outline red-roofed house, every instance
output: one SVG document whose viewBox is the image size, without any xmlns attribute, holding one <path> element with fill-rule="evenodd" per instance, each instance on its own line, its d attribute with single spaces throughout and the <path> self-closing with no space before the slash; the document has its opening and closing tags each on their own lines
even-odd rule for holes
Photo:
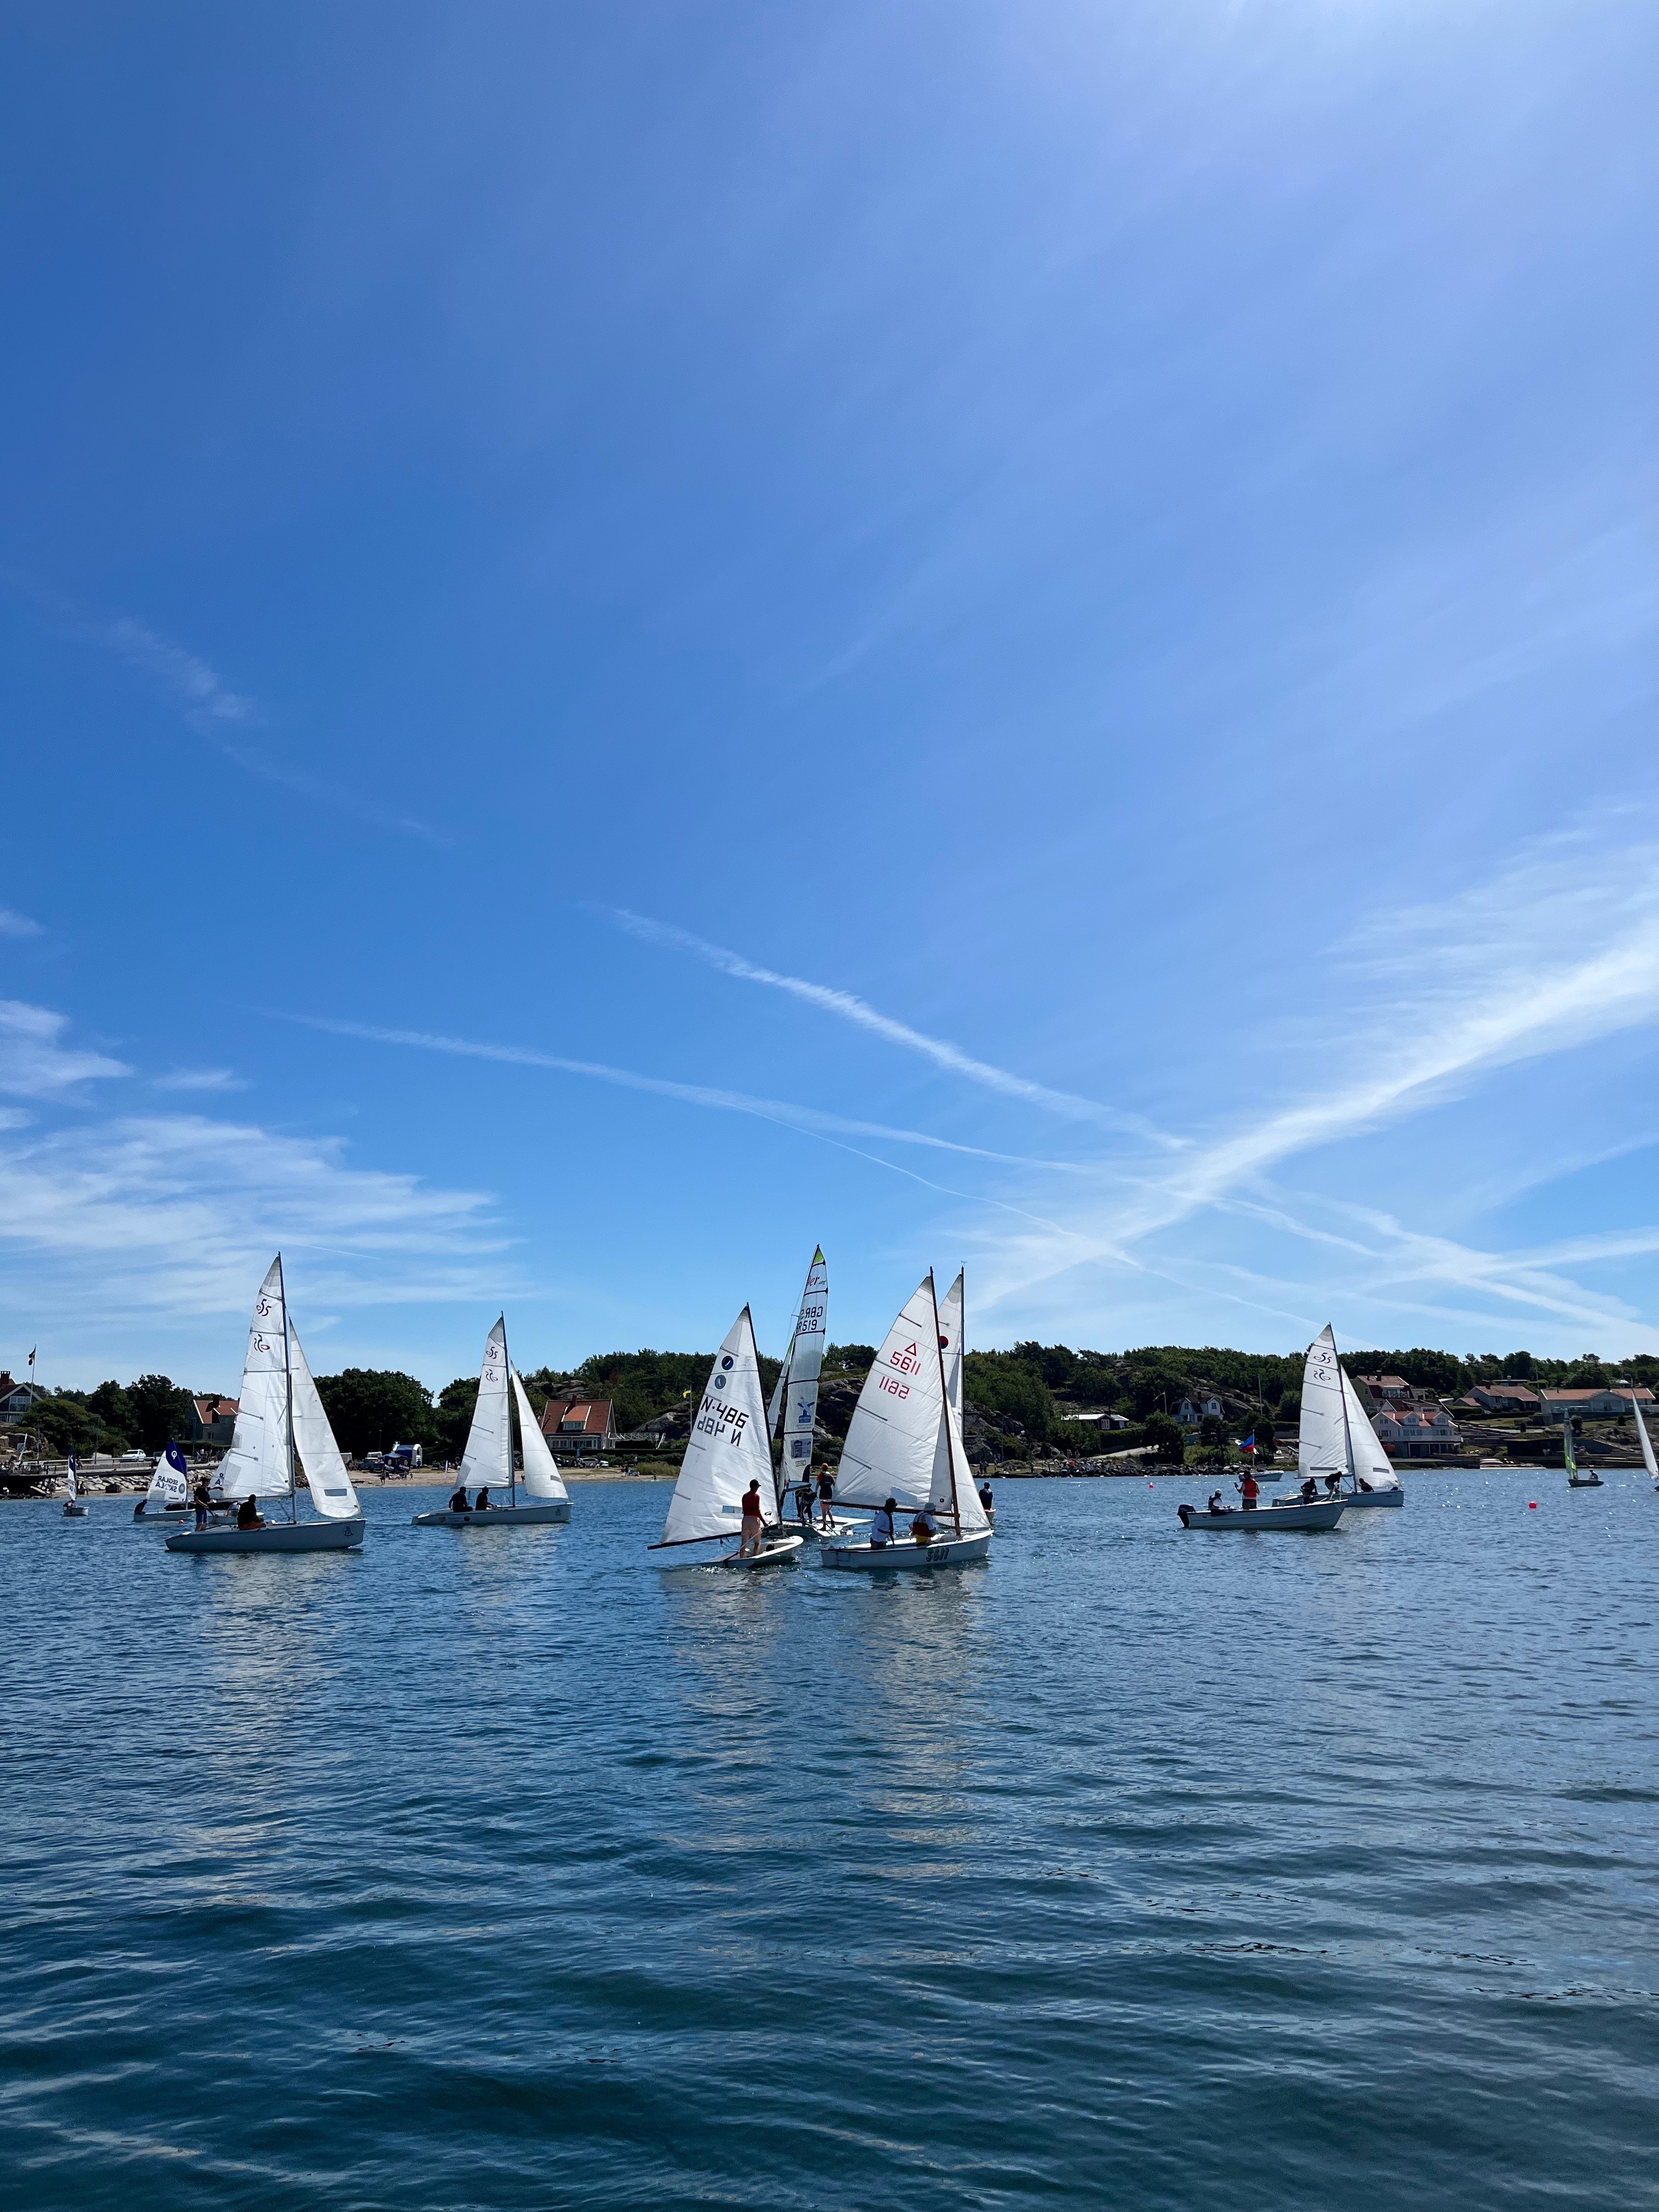
<svg viewBox="0 0 1659 2212">
<path fill-rule="evenodd" d="M 1543 1417 L 1559 1423 L 1570 1413 L 1578 1419 L 1606 1419 L 1629 1418 L 1632 1390 L 1628 1387 L 1605 1386 L 1598 1388 L 1548 1389 L 1541 1393 Z M 1636 1386 L 1633 1394 L 1645 1417 L 1653 1413 L 1653 1395 L 1646 1387 Z"/>
<path fill-rule="evenodd" d="M 230 1447 L 240 1401 L 223 1397 L 193 1398 L 188 1441 L 192 1447 L 204 1445 Z"/>
<path fill-rule="evenodd" d="M 1540 1403 L 1539 1394 L 1527 1384 L 1513 1378 L 1501 1378 L 1474 1385 L 1468 1395 L 1472 1400 L 1488 1411 L 1510 1411 L 1530 1414 L 1538 1412 Z"/>
<path fill-rule="evenodd" d="M 1353 1378 L 1379 1404 L 1403 1403 L 1412 1396 L 1412 1388 L 1405 1377 L 1389 1374 L 1357 1376 Z"/>
<path fill-rule="evenodd" d="M 556 1454 L 594 1455 L 610 1449 L 616 1441 L 612 1401 L 557 1396 L 549 1399 L 542 1420 L 543 1431 Z"/>
</svg>

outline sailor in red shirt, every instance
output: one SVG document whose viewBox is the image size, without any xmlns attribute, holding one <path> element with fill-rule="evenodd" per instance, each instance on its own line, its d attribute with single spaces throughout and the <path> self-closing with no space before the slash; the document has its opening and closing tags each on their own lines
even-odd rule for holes
<svg viewBox="0 0 1659 2212">
<path fill-rule="evenodd" d="M 1248 1467 L 1238 1486 L 1242 1498 L 1243 1509 L 1247 1510 L 1255 1509 L 1258 1504 L 1259 1488 L 1253 1467 Z"/>
</svg>

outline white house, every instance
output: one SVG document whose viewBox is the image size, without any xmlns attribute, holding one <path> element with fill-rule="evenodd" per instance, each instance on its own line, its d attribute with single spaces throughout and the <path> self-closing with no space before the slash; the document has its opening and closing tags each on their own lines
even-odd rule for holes
<svg viewBox="0 0 1659 2212">
<path fill-rule="evenodd" d="M 1443 1456 L 1457 1452 L 1462 1445 L 1462 1434 L 1443 1407 L 1425 1405 L 1397 1407 L 1385 1404 L 1371 1415 L 1372 1425 L 1386 1454 L 1392 1459 Z"/>
<path fill-rule="evenodd" d="M 1222 1399 L 1212 1391 L 1202 1391 L 1182 1397 L 1175 1418 L 1182 1426 L 1197 1426 L 1206 1418 L 1224 1419 L 1224 1407 Z"/>
</svg>

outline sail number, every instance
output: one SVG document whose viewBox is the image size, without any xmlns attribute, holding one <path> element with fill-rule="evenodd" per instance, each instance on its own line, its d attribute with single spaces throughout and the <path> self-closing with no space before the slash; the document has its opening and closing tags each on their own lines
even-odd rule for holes
<svg viewBox="0 0 1659 2212">
<path fill-rule="evenodd" d="M 749 1418 L 747 1410 L 738 1407 L 706 1393 L 695 1428 L 698 1432 L 716 1439 L 735 1443 L 741 1441 Z"/>
<path fill-rule="evenodd" d="M 902 1382 L 893 1376 L 884 1374 L 877 1377 L 881 1389 L 902 1401 L 908 1398 L 910 1386 L 905 1382 Z"/>
</svg>

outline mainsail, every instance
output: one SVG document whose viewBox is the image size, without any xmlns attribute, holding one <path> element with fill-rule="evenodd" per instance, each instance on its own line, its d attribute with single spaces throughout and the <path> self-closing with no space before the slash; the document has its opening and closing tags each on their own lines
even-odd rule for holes
<svg viewBox="0 0 1659 2212">
<path fill-rule="evenodd" d="M 720 1346 L 695 1419 L 659 1547 L 699 1543 L 741 1534 L 741 1502 L 752 1480 L 758 1480 L 769 1510 L 775 1512 L 769 1440 L 750 1310 L 745 1306 Z"/>
<path fill-rule="evenodd" d="M 1321 1479 L 1334 1473 L 1347 1476 L 1351 1472 L 1342 1375 L 1334 1346 L 1334 1329 L 1328 1324 L 1308 1349 L 1304 1368 L 1298 1438 L 1298 1472 Z"/>
<path fill-rule="evenodd" d="M 825 1346 L 827 1319 L 827 1266 L 821 1249 L 817 1247 L 806 1279 L 789 1351 L 768 1411 L 768 1436 L 782 1435 L 783 1449 L 775 1480 L 779 1498 L 790 1484 L 810 1472 L 820 1373 Z"/>
<path fill-rule="evenodd" d="M 1398 1488 L 1398 1476 L 1386 1454 L 1345 1370 L 1340 1374 L 1347 1419 L 1352 1473 L 1357 1485 L 1363 1481 L 1373 1490 Z"/>
<path fill-rule="evenodd" d="M 525 1486 L 527 1495 L 534 1499 L 563 1499 L 568 1496 L 542 1429 L 534 1414 L 518 1370 L 509 1364 L 513 1395 L 519 1415 Z"/>
<path fill-rule="evenodd" d="M 958 1420 L 947 1395 L 944 1334 L 931 1271 L 896 1317 L 866 1379 L 848 1431 L 836 1476 L 836 1504 L 877 1510 L 890 1497 L 902 1510 L 915 1511 L 925 1505 L 952 1519 L 963 1534 L 980 1532 L 989 1525 L 967 1471 Z"/>
<path fill-rule="evenodd" d="M 290 1322 L 289 1329 L 295 1447 L 306 1476 L 313 1508 L 319 1515 L 334 1519 L 356 1518 L 362 1510 L 310 1370 L 298 1336 Z"/>
<path fill-rule="evenodd" d="M 292 1488 L 292 1455 L 289 1420 L 289 1395 L 286 1311 L 281 1254 L 272 1262 L 262 1285 L 252 1316 L 232 1443 L 218 1474 L 216 1488 L 224 1500 L 289 1495 Z"/>
<path fill-rule="evenodd" d="M 189 1485 L 186 1464 L 177 1443 L 171 1441 L 156 1462 L 144 1501 L 145 1512 L 185 1506 L 189 1498 Z"/>
<path fill-rule="evenodd" d="M 461 1487 L 511 1486 L 513 1470 L 508 1391 L 508 1370 L 503 1315 L 489 1334 L 482 1363 L 478 1393 L 458 1480 Z"/>
</svg>

